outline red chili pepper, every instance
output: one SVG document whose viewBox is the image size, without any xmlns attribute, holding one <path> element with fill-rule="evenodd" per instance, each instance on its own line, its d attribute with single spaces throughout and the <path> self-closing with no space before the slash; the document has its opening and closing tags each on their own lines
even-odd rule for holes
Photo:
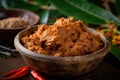
<svg viewBox="0 0 120 80">
<path fill-rule="evenodd" d="M 16 69 L 16 70 L 11 71 L 4 74 L 2 75 L 6 78 L 1 79 L 4 80 L 10 80 L 19 78 L 26 75 L 29 71 L 30 67 L 28 66 L 24 66 L 24 67 Z"/>
<path fill-rule="evenodd" d="M 32 69 L 31 74 L 36 80 L 44 80 L 46 79 L 42 77 L 37 71 L 33 70 Z"/>
</svg>

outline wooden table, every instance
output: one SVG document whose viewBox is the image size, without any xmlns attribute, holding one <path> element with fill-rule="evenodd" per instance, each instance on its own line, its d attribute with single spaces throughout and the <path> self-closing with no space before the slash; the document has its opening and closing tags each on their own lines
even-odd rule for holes
<svg viewBox="0 0 120 80">
<path fill-rule="evenodd" d="M 89 73 L 81 77 L 80 76 L 72 78 L 59 78 L 50 76 L 43 74 L 41 75 L 47 79 L 45 80 L 120 80 L 120 66 L 115 66 L 117 65 L 112 64 L 108 61 L 107 60 L 106 58 L 96 69 Z M 0 62 L 0 80 L 2 77 L 1 75 L 4 73 L 9 71 L 23 66 L 26 65 L 25 62 L 24 62 L 19 54 L 20 53 L 18 53 L 14 54 L 14 57 L 9 58 L 5 59 L 1 59 Z M 27 75 L 26 76 L 16 80 L 36 80 L 29 74 Z M 111 59 L 113 58 L 108 58 Z M 115 61 L 114 63 L 116 63 Z M 118 63 L 120 63 L 119 61 Z"/>
</svg>

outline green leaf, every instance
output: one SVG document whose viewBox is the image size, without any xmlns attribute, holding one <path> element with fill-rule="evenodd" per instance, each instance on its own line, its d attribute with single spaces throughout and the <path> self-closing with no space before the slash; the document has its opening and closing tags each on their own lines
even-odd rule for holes
<svg viewBox="0 0 120 80">
<path fill-rule="evenodd" d="M 49 0 L 33 0 L 36 2 L 40 5 L 47 5 L 49 2 Z"/>
<path fill-rule="evenodd" d="M 118 15 L 120 16 L 120 0 L 116 0 L 115 3 L 115 7 Z"/>
<path fill-rule="evenodd" d="M 21 1 L 28 2 L 29 2 L 29 0 L 23 0 Z"/>
<path fill-rule="evenodd" d="M 48 22 L 49 14 L 49 10 L 42 10 L 42 12 L 41 10 L 39 14 L 40 18 L 40 23 L 47 23 Z"/>
<path fill-rule="evenodd" d="M 64 15 L 57 10 L 50 10 L 48 23 L 51 24 L 53 24 L 56 20 L 56 19 L 61 17 L 62 16 Z"/>
<path fill-rule="evenodd" d="M 19 8 L 26 9 L 31 11 L 35 11 L 39 10 L 39 7 L 31 4 L 26 1 L 22 0 L 1 0 L 1 3 L 4 8 Z"/>
<path fill-rule="evenodd" d="M 0 1 L 0 8 L 2 8 L 3 7 L 1 2 L 3 1 Z"/>
<path fill-rule="evenodd" d="M 40 9 L 39 7 L 26 2 L 20 2 L 19 4 L 15 4 L 14 7 L 15 8 L 19 8 L 26 9 L 32 11 L 36 11 Z"/>
<path fill-rule="evenodd" d="M 62 0 L 59 2 L 56 0 L 50 0 L 53 5 L 61 12 L 66 15 L 70 16 L 74 16 L 76 19 L 80 19 L 84 21 L 85 22 L 93 24 L 105 24 L 107 22 L 111 23 L 113 22 L 118 25 L 120 25 L 120 21 L 111 13 L 91 3 L 85 1 L 77 0 L 78 1 L 74 0 Z"/>
<path fill-rule="evenodd" d="M 87 0 L 87 1 L 92 3 L 98 6 L 103 7 L 103 2 L 105 1 L 101 0 Z"/>
<path fill-rule="evenodd" d="M 118 46 L 112 45 L 111 47 L 111 51 L 110 51 L 120 62 L 120 48 Z"/>
<path fill-rule="evenodd" d="M 13 7 L 13 5 L 17 2 L 14 0 L 1 0 L 1 4 L 3 8 L 8 8 Z M 18 1 L 19 1 L 20 0 L 18 0 Z"/>
</svg>

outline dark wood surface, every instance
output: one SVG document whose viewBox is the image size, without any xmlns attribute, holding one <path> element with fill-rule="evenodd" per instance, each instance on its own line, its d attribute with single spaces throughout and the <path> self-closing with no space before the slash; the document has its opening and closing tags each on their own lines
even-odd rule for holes
<svg viewBox="0 0 120 80">
<path fill-rule="evenodd" d="M 120 80 L 120 66 L 118 65 L 117 67 L 116 63 L 117 64 L 115 61 L 113 64 L 109 62 L 114 61 L 112 60 L 108 61 L 106 58 L 105 60 L 102 61 L 104 62 L 100 62 L 102 63 L 98 66 L 97 67 L 96 69 L 89 73 L 84 75 L 85 76 L 80 76 L 72 78 L 59 78 L 50 76 L 43 74 L 41 74 L 42 76 L 46 78 L 46 80 Z M 2 79 L 2 74 L 9 71 L 23 66 L 26 65 L 25 62 L 24 62 L 19 54 L 20 53 L 18 53 L 14 54 L 14 57 L 9 58 L 5 59 L 1 59 L 0 62 L 0 80 Z M 29 74 L 27 75 L 26 76 L 16 80 L 36 80 Z M 108 58 L 111 59 L 113 58 Z M 119 64 L 119 62 L 117 63 Z"/>
</svg>

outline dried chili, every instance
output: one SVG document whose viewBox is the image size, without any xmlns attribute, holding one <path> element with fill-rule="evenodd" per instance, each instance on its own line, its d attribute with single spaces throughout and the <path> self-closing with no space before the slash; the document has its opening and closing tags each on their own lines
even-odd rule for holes
<svg viewBox="0 0 120 80">
<path fill-rule="evenodd" d="M 31 74 L 36 80 L 44 80 L 46 79 L 42 77 L 37 71 L 33 70 L 32 69 Z"/>
<path fill-rule="evenodd" d="M 16 69 L 17 70 L 13 70 L 4 74 L 3 75 L 4 78 L 1 80 L 10 80 L 19 78 L 25 76 L 29 71 L 30 67 L 28 66 L 24 66 L 24 67 Z"/>
</svg>

